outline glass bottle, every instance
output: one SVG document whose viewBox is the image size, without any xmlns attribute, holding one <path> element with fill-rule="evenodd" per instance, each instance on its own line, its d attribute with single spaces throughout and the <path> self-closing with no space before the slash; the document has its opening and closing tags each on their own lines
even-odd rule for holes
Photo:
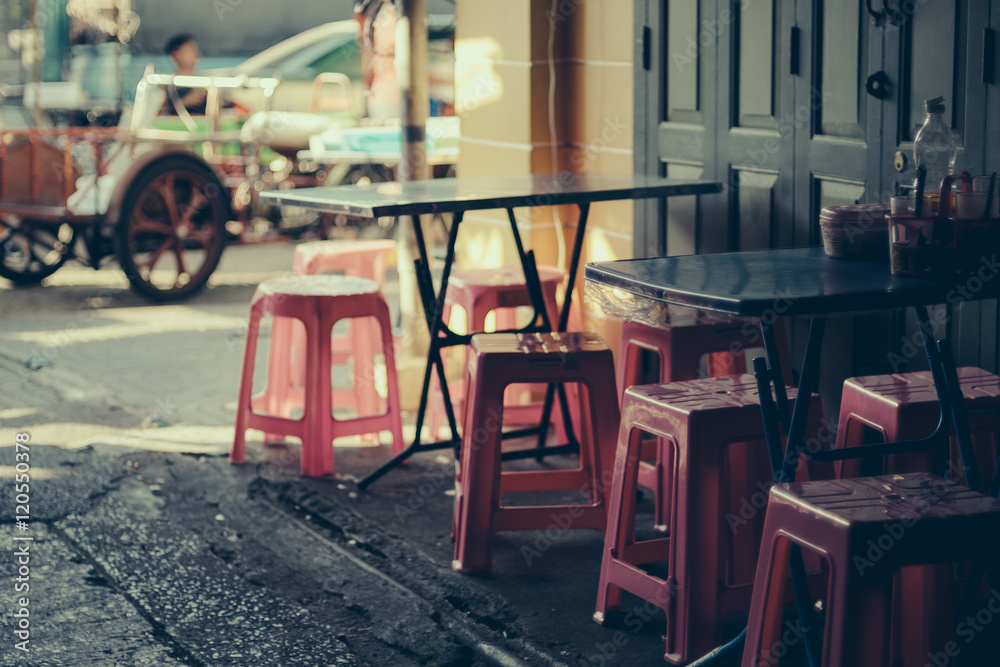
<svg viewBox="0 0 1000 667">
<path fill-rule="evenodd" d="M 913 155 L 915 168 L 924 165 L 926 169 L 925 188 L 926 194 L 936 194 L 940 189 L 943 179 L 954 172 L 957 147 L 954 135 L 944 119 L 945 107 L 943 96 L 925 100 L 926 120 L 917 133 L 914 142 Z"/>
</svg>

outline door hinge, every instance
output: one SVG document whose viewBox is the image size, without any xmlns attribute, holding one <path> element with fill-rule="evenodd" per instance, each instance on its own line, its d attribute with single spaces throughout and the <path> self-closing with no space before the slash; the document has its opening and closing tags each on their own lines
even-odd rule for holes
<svg viewBox="0 0 1000 667">
<path fill-rule="evenodd" d="M 642 30 L 642 67 L 645 71 L 649 71 L 651 68 L 651 50 L 652 32 L 650 26 L 644 26 Z"/>
</svg>

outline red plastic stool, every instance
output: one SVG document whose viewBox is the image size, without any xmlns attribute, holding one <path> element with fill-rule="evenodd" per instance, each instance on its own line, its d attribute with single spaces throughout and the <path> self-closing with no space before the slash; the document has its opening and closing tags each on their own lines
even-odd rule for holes
<svg viewBox="0 0 1000 667">
<path fill-rule="evenodd" d="M 451 275 L 445 300 L 444 321 L 448 321 L 453 306 L 460 305 L 466 314 L 466 332 L 484 331 L 487 314 L 495 312 L 497 330 L 515 328 L 515 308 L 531 305 L 522 268 L 518 265 L 496 269 L 454 271 Z M 542 401 L 525 401 L 525 394 L 545 391 L 537 385 L 518 385 L 508 388 L 504 404 L 505 423 L 518 425 L 538 424 L 542 411 Z M 554 326 L 558 319 L 557 288 L 562 285 L 565 272 L 557 267 L 539 266 L 537 269 L 550 321 Z M 467 372 L 465 378 L 449 382 L 449 391 L 458 424 L 464 423 L 466 391 L 468 378 Z M 435 375 L 432 379 L 433 385 L 430 419 L 432 433 L 438 433 L 445 417 L 443 398 Z M 551 415 L 559 439 L 564 442 L 566 438 L 559 403 L 555 401 Z"/>
<path fill-rule="evenodd" d="M 744 350 L 764 346 L 758 327 L 746 320 L 683 307 L 670 307 L 662 324 L 656 327 L 630 321 L 624 323 L 618 373 L 620 393 L 639 381 L 640 350 L 645 350 L 657 354 L 660 362 L 660 382 L 668 382 L 698 379 L 701 356 L 708 355 L 707 373 L 709 377 L 744 373 L 746 369 Z M 779 344 L 786 383 L 790 383 L 791 371 L 782 328 L 778 325 L 774 331 Z"/>
<path fill-rule="evenodd" d="M 788 647 L 783 638 L 783 611 L 791 545 L 821 554 L 831 564 L 822 645 L 822 666 L 879 667 L 890 664 L 907 666 L 928 664 L 928 653 L 902 657 L 902 662 L 890 660 L 890 610 L 894 577 L 905 598 L 919 598 L 934 580 L 907 581 L 910 572 L 923 576 L 928 568 L 911 566 L 986 558 L 996 562 L 1000 541 L 1000 502 L 927 473 L 775 485 L 770 493 L 761 554 L 757 568 L 742 665 L 777 665 Z M 930 628 L 948 635 L 956 631 L 951 614 L 946 610 L 909 605 L 906 610 L 931 622 Z"/>
<path fill-rule="evenodd" d="M 655 327 L 632 321 L 624 322 L 618 369 L 619 406 L 627 388 L 641 382 L 641 350 L 653 353 L 659 358 L 659 373 L 655 382 L 664 383 L 698 379 L 701 357 L 707 354 L 707 375 L 713 377 L 746 373 L 745 350 L 764 346 L 758 326 L 746 320 L 683 307 L 671 307 L 665 311 L 664 323 Z M 656 449 L 644 456 L 639 468 L 639 484 L 653 491 L 656 498 L 654 523 L 658 530 L 665 530 L 669 515 L 670 480 L 673 463 L 671 456 L 672 449 L 661 444 L 648 443 Z M 778 325 L 775 329 L 786 384 L 791 384 L 791 367 L 782 326 Z"/>
<path fill-rule="evenodd" d="M 603 625 L 609 612 L 620 607 L 622 588 L 664 609 L 667 621 L 665 659 L 679 665 L 709 652 L 721 642 L 721 626 L 725 615 L 748 609 L 771 471 L 766 447 L 756 381 L 751 374 L 663 384 L 633 386 L 625 391 L 595 614 L 594 620 Z M 669 537 L 635 541 L 636 489 L 644 432 L 653 435 L 675 451 L 671 459 Z M 818 426 L 822 410 L 821 399 L 814 395 L 806 434 Z M 666 578 L 652 575 L 640 566 L 667 560 Z M 788 389 L 789 399 L 794 402 L 795 389 Z"/>
<path fill-rule="evenodd" d="M 384 285 L 387 268 L 395 264 L 392 260 L 397 248 L 395 240 L 345 240 L 311 241 L 298 244 L 295 248 L 293 263 L 293 272 L 297 275 L 311 275 L 335 272 L 342 272 L 347 275 L 375 280 L 380 286 Z"/>
<path fill-rule="evenodd" d="M 453 526 L 455 538 L 453 569 L 463 572 L 484 572 L 492 570 L 492 536 L 501 531 L 551 528 L 554 514 L 568 510 L 566 506 L 504 506 L 500 498 L 505 493 L 587 489 L 587 503 L 571 506 L 571 527 L 604 530 L 606 525 L 605 488 L 611 473 L 618 413 L 613 384 L 614 370 L 612 354 L 598 335 L 590 333 L 549 333 L 527 334 L 496 333 L 474 335 L 471 346 L 471 391 L 461 450 L 461 461 L 456 486 Z M 502 473 L 500 460 L 504 391 L 510 384 L 526 382 L 559 383 L 580 383 L 586 386 L 587 406 L 581 412 L 579 468 L 569 470 L 540 470 Z"/>
<path fill-rule="evenodd" d="M 837 437 L 837 448 L 863 445 L 865 426 L 875 430 L 888 442 L 917 439 L 928 436 L 938 424 L 940 414 L 933 379 L 930 371 L 851 378 L 845 381 Z M 1000 377 L 977 367 L 963 367 L 957 369 L 981 475 L 981 488 L 990 488 L 996 463 L 996 437 L 1000 432 Z M 928 471 L 945 468 L 948 453 L 926 451 L 886 457 L 886 471 L 894 473 Z M 860 474 L 860 460 L 843 461 L 838 477 L 854 477 Z M 953 472 L 961 472 L 956 446 L 953 442 L 951 456 Z"/>
<path fill-rule="evenodd" d="M 236 464 L 244 460 L 246 428 L 300 437 L 302 444 L 301 471 L 303 475 L 318 476 L 333 473 L 333 440 L 337 437 L 389 430 L 393 437 L 393 450 L 395 454 L 403 449 L 400 409 L 388 308 L 377 284 L 372 281 L 345 276 L 327 275 L 323 276 L 286 276 L 265 281 L 259 285 L 252 300 L 236 419 L 236 432 L 230 459 Z M 334 419 L 330 384 L 331 352 L 330 339 L 333 326 L 342 318 L 374 317 L 381 327 L 382 352 L 385 356 L 388 380 L 388 408 L 385 414 L 345 420 Z M 300 419 L 290 419 L 290 412 L 275 413 L 268 390 L 259 397 L 251 398 L 254 366 L 260 320 L 269 313 L 276 317 L 296 318 L 302 321 L 305 331 L 305 382 L 302 406 L 304 413 Z M 286 383 L 288 378 L 288 355 L 272 348 L 269 363 L 268 382 Z"/>
<path fill-rule="evenodd" d="M 295 247 L 293 269 L 294 275 L 315 275 L 334 272 L 375 281 L 380 287 L 384 286 L 386 273 L 396 250 L 396 242 L 392 240 L 333 240 L 304 242 Z M 371 381 L 375 376 L 374 358 L 381 335 L 377 324 L 371 321 L 369 326 L 351 326 L 349 335 L 333 338 L 333 365 L 343 365 L 353 358 L 353 381 L 350 389 L 333 389 L 333 401 L 336 405 L 353 410 L 358 416 L 382 413 L 386 410 L 385 400 L 375 391 Z M 289 318 L 275 317 L 271 334 L 271 355 L 286 354 L 288 358 L 288 369 L 281 382 L 269 382 L 269 407 L 276 414 L 287 414 L 290 405 L 302 405 L 306 371 L 301 365 L 304 334 Z M 272 434 L 265 434 L 265 440 L 272 439 Z"/>
</svg>

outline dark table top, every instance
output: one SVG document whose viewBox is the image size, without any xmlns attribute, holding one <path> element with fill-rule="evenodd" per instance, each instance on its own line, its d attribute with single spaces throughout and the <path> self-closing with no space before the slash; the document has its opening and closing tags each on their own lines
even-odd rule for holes
<svg viewBox="0 0 1000 667">
<path fill-rule="evenodd" d="M 272 204 L 301 206 L 321 211 L 370 218 L 376 217 L 533 206 L 545 206 L 615 200 L 719 193 L 722 189 L 721 183 L 709 181 L 691 181 L 641 176 L 560 173 L 497 177 L 447 178 L 401 183 L 397 182 L 268 191 L 261 193 L 262 199 Z"/>
<path fill-rule="evenodd" d="M 586 264 L 587 296 L 609 311 L 624 318 L 644 320 L 643 311 L 664 304 L 677 304 L 743 316 L 759 316 L 772 311 L 779 315 L 818 315 L 936 304 L 997 297 L 1000 293 L 1000 264 L 994 254 L 983 258 L 978 275 L 931 278 L 892 276 L 887 263 L 859 262 L 827 257 L 821 247 L 667 257 Z"/>
</svg>

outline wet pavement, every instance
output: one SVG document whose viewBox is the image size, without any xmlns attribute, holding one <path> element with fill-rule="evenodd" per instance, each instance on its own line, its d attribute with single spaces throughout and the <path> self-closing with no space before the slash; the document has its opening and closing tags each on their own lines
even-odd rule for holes
<svg viewBox="0 0 1000 667">
<path fill-rule="evenodd" d="M 592 621 L 603 537 L 595 531 L 550 530 L 502 533 L 494 541 L 494 571 L 483 577 L 452 572 L 451 516 L 454 463 L 450 450 L 419 454 L 360 493 L 355 482 L 390 456 L 390 445 L 375 446 L 356 437 L 337 442 L 334 478 L 309 479 L 298 476 L 299 448 L 295 444 L 264 445 L 250 434 L 246 465 L 228 463 L 249 301 L 256 283 L 291 267 L 291 245 L 229 247 L 208 291 L 184 303 L 153 305 L 130 293 L 119 270 L 64 267 L 45 288 L 0 288 L 0 468 L 6 481 L 0 491 L 1 586 L 0 664 L 47 665 L 655 665 L 664 664 L 664 614 L 627 595 L 617 626 L 603 628 Z M 14 444 L 18 433 L 29 433 L 30 513 L 23 530 L 15 522 L 18 500 L 11 480 L 18 471 Z M 16 591 L 19 564 L 13 553 L 25 545 L 28 551 L 27 592 Z M 17 636 L 20 597 L 27 597 L 27 643 Z M 567 460 L 519 463 L 521 467 L 566 466 Z M 385 291 L 395 310 L 394 282 Z"/>
</svg>

